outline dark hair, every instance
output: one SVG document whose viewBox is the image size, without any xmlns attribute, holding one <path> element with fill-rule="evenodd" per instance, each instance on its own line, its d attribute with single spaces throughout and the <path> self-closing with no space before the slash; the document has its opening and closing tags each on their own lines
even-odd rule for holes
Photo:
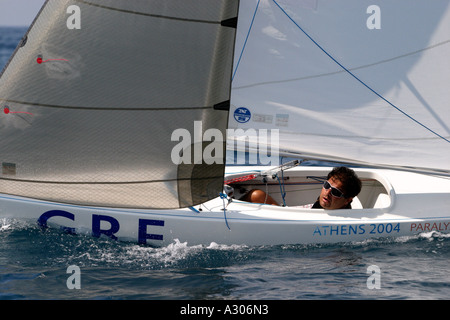
<svg viewBox="0 0 450 320">
<path fill-rule="evenodd" d="M 344 190 L 343 191 L 346 198 L 356 197 L 361 191 L 362 185 L 361 181 L 353 170 L 349 168 L 345 167 L 336 167 L 328 174 L 327 179 L 328 180 L 333 177 L 341 181 L 343 185 Z"/>
</svg>

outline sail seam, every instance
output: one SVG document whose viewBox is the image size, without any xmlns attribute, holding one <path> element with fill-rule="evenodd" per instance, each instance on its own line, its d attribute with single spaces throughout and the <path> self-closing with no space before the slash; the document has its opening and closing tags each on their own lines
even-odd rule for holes
<svg viewBox="0 0 450 320">
<path fill-rule="evenodd" d="M 113 182 L 88 182 L 54 181 L 27 180 L 23 179 L 0 178 L 0 180 L 8 181 L 13 182 L 33 183 L 46 184 L 55 184 L 78 185 L 129 185 L 138 184 L 161 183 L 171 182 L 186 181 L 200 181 L 212 179 L 222 179 L 223 175 L 218 176 L 211 176 L 200 178 L 191 177 L 189 178 L 178 178 L 162 180 L 135 181 Z"/>
<path fill-rule="evenodd" d="M 15 100 L 8 99 L 4 99 L 0 98 L 0 100 L 9 103 L 14 103 L 26 105 L 42 107 L 51 108 L 67 109 L 84 110 L 97 110 L 120 111 L 168 111 L 191 110 L 214 109 L 214 106 L 190 107 L 162 107 L 152 108 L 148 107 L 136 108 L 113 108 L 91 107 L 86 107 L 68 106 L 56 105 L 37 103 L 32 103 Z"/>
<path fill-rule="evenodd" d="M 156 18 L 164 19 L 181 21 L 190 22 L 200 23 L 213 24 L 217 24 L 221 25 L 222 21 L 200 20 L 202 19 L 193 19 L 177 17 L 173 17 L 141 12 L 123 9 L 115 8 L 103 5 L 97 4 L 92 3 L 84 0 L 75 0 L 75 1 L 88 5 L 104 9 L 121 12 L 125 13 L 138 15 Z"/>
<path fill-rule="evenodd" d="M 348 135 L 339 135 L 335 134 L 331 135 L 323 134 L 303 133 L 299 133 L 298 136 L 302 136 L 302 135 L 318 137 L 337 138 L 342 138 L 361 139 L 377 141 L 426 141 L 440 139 L 440 137 L 428 137 L 408 138 L 393 138 L 385 137 L 387 138 L 381 137 L 366 136 Z M 450 139 L 450 135 L 446 138 Z"/>
<path fill-rule="evenodd" d="M 388 100 L 383 96 L 373 89 L 367 84 L 348 69 L 338 61 L 329 53 L 316 41 L 286 12 L 278 3 L 276 0 L 272 0 L 275 4 L 288 18 L 292 22 L 296 25 L 303 34 L 307 37 L 324 53 L 333 61 L 346 72 L 352 77 L 369 90 L 392 107 L 414 122 L 430 132 L 450 144 L 450 140 L 441 135 L 424 124 L 417 120 L 401 109 Z"/>
<path fill-rule="evenodd" d="M 335 75 L 346 73 L 346 70 L 341 70 L 333 72 L 312 75 L 303 77 L 295 78 L 273 81 L 262 82 L 244 85 L 237 87 L 233 87 L 234 90 L 244 89 L 254 87 L 273 84 L 276 84 L 292 82 L 306 80 Z M 431 46 L 418 50 L 394 57 L 382 60 L 368 64 L 355 67 L 347 69 L 350 71 L 354 71 L 371 67 L 390 62 L 423 52 L 450 43 L 450 39 L 445 41 L 441 42 Z"/>
</svg>

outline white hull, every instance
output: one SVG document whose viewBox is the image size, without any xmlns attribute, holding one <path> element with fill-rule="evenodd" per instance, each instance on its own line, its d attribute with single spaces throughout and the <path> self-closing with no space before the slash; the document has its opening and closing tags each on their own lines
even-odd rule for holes
<svg viewBox="0 0 450 320">
<path fill-rule="evenodd" d="M 215 243 L 224 244 L 269 245 L 292 244 L 327 243 L 359 241 L 371 238 L 412 236 L 419 233 L 436 231 L 443 233 L 450 232 L 450 179 L 405 172 L 369 169 L 359 169 L 355 170 L 363 182 L 363 191 L 351 210 L 338 210 L 306 209 L 298 206 L 314 202 L 320 192 L 321 184 L 307 177 L 326 176 L 331 168 L 317 167 L 298 167 L 285 171 L 286 185 L 286 207 L 248 203 L 237 200 L 229 201 L 218 198 L 192 209 L 164 210 L 143 210 L 85 207 L 47 202 L 5 195 L 0 195 L 1 218 L 23 219 L 40 224 L 44 227 L 61 227 L 73 233 L 110 237 L 114 239 L 144 243 L 155 246 L 165 246 L 177 239 L 190 245 Z M 261 180 L 255 179 L 246 182 L 245 188 L 260 188 L 267 191 L 281 203 L 279 184 L 269 180 L 269 185 L 261 184 Z M 228 174 L 227 179 L 249 174 L 242 168 L 230 168 L 236 173 Z M 224 203 L 228 204 L 224 213 Z"/>
</svg>

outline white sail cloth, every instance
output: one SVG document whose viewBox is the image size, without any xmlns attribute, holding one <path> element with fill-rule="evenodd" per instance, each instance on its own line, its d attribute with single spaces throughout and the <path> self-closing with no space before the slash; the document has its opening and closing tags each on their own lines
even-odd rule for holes
<svg viewBox="0 0 450 320">
<path fill-rule="evenodd" d="M 450 87 L 450 3 L 444 0 L 430 1 L 368 1 L 352 0 L 329 1 L 313 0 L 251 0 L 241 2 L 240 19 L 236 51 L 241 57 L 234 76 L 231 115 L 237 110 L 247 109 L 251 116 L 243 123 L 230 116 L 229 128 L 280 129 L 279 152 L 313 158 L 434 172 L 450 174 Z"/>
</svg>

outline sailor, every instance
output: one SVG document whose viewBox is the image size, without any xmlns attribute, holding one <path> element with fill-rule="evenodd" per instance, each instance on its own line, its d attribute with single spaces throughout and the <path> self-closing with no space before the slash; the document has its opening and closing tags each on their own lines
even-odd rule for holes
<svg viewBox="0 0 450 320">
<path fill-rule="evenodd" d="M 303 206 L 301 208 L 324 209 L 330 210 L 337 209 L 351 209 L 351 203 L 356 196 L 360 193 L 362 185 L 361 181 L 353 170 L 347 167 L 336 167 L 328 174 L 327 178 L 324 182 L 320 195 L 315 203 Z M 258 203 L 262 203 L 274 205 L 278 205 L 277 202 L 263 191 L 258 189 L 255 189 L 248 192 L 241 200 Z"/>
<path fill-rule="evenodd" d="M 328 174 L 327 179 L 324 183 L 318 199 L 312 206 L 313 209 L 319 208 L 331 210 L 336 209 L 351 209 L 351 203 L 356 196 L 360 193 L 362 186 L 361 181 L 352 169 L 345 167 L 336 167 Z"/>
</svg>

